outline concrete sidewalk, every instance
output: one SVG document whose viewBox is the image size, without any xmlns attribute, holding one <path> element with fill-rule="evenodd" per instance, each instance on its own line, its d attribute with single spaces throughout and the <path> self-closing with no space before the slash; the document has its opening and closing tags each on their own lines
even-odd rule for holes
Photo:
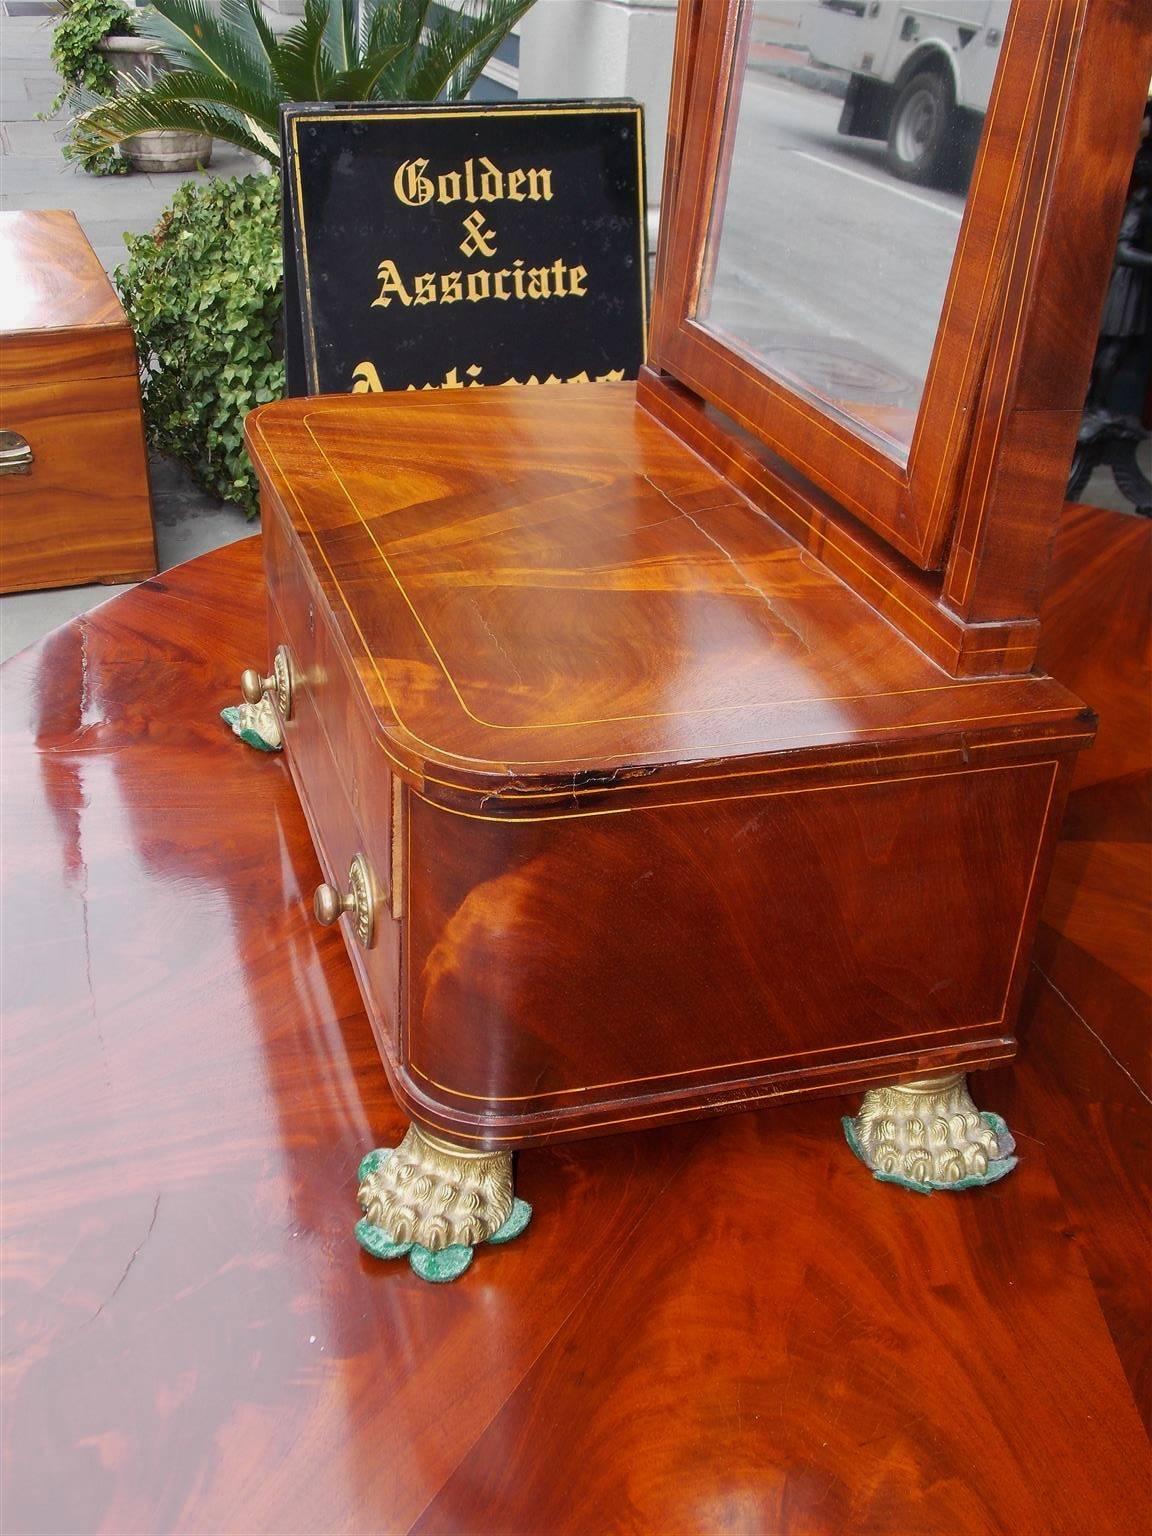
<svg viewBox="0 0 1152 1536">
<path fill-rule="evenodd" d="M 37 114 L 49 111 L 59 85 L 50 60 L 51 22 L 48 3 L 40 4 L 41 14 L 26 14 L 39 0 L 9 0 L 0 6 L 0 209 L 72 209 L 108 273 L 127 258 L 122 235 L 150 231 L 182 181 L 201 178 L 203 173 L 141 174 L 107 177 L 91 177 L 63 160 L 59 139 L 64 120 L 40 121 Z M 241 512 L 200 492 L 178 465 L 154 458 L 152 466 L 153 508 L 161 570 L 257 530 Z M 124 589 L 97 585 L 0 596 L 0 661 L 72 617 Z M 208 175 L 241 176 L 255 168 L 255 161 L 228 146 L 217 145 Z"/>
</svg>

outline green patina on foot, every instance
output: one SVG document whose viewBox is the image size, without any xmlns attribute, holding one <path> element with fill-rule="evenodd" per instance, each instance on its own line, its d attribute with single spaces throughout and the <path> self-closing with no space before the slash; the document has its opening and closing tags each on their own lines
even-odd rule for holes
<svg viewBox="0 0 1152 1536">
<path fill-rule="evenodd" d="M 356 1240 L 365 1251 L 378 1259 L 393 1259 L 407 1256 L 411 1268 L 420 1278 L 433 1283 L 446 1283 L 457 1279 L 471 1266 L 475 1251 L 473 1246 L 454 1244 L 434 1252 L 417 1243 L 394 1243 L 386 1232 L 365 1219 L 361 1219 L 354 1228 Z M 501 1227 L 485 1241 L 490 1244 L 507 1243 L 522 1233 L 531 1221 L 532 1209 L 527 1202 L 515 1197 L 511 1213 Z M 360 1165 L 358 1176 L 362 1179 L 378 1169 L 391 1153 L 387 1148 L 367 1154 Z"/>
<path fill-rule="evenodd" d="M 846 1140 L 856 1156 L 871 1172 L 877 1181 L 896 1184 L 920 1193 L 929 1194 L 937 1190 L 958 1191 L 990 1185 L 1006 1177 L 1017 1165 L 1018 1159 L 1014 1156 L 1015 1142 L 1004 1119 L 992 1111 L 980 1111 L 980 1117 L 994 1134 L 1004 1155 L 989 1162 L 984 1174 L 969 1174 L 955 1181 L 917 1181 L 898 1173 L 891 1173 L 874 1168 L 869 1161 L 857 1135 L 853 1117 L 842 1117 L 842 1125 Z"/>
<path fill-rule="evenodd" d="M 253 720 L 254 711 L 252 705 L 242 704 L 237 706 L 229 706 L 222 709 L 219 714 L 239 739 L 257 750 L 270 753 L 282 750 L 282 744 L 278 741 L 269 741 L 254 727 Z"/>
<path fill-rule="evenodd" d="M 466 1245 L 451 1245 L 435 1253 L 415 1244 L 409 1256 L 410 1266 L 420 1278 L 433 1283 L 446 1283 L 458 1278 L 471 1266 L 475 1249 Z"/>
<path fill-rule="evenodd" d="M 490 1244 L 505 1244 L 518 1236 L 528 1227 L 532 1214 L 532 1208 L 528 1203 L 515 1197 L 511 1212 L 503 1225 L 486 1240 Z"/>
<path fill-rule="evenodd" d="M 392 1259 L 409 1255 L 414 1245 L 410 1243 L 392 1243 L 388 1235 L 365 1219 L 361 1219 L 355 1226 L 355 1235 L 359 1245 L 374 1257 L 382 1259 Z"/>
<path fill-rule="evenodd" d="M 358 1168 L 357 1178 L 360 1183 L 371 1174 L 377 1171 L 390 1157 L 393 1149 L 385 1148 L 371 1151 L 362 1159 Z"/>
</svg>

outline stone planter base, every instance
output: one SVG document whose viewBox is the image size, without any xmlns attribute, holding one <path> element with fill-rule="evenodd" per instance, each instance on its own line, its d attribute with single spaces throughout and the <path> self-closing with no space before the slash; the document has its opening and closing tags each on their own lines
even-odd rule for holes
<svg viewBox="0 0 1152 1536">
<path fill-rule="evenodd" d="M 192 170 L 208 166 L 211 161 L 214 141 L 211 135 L 173 130 L 155 130 L 135 135 L 123 142 L 122 152 L 134 169 L 146 172 L 164 172 Z"/>
</svg>

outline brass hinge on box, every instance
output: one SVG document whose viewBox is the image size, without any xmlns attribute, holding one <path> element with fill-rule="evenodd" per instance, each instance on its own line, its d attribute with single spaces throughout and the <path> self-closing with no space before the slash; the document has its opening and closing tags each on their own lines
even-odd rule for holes
<svg viewBox="0 0 1152 1536">
<path fill-rule="evenodd" d="M 0 433 L 0 475 L 21 474 L 27 475 L 31 472 L 34 461 L 34 453 L 27 440 L 18 432 L 4 428 Z"/>
</svg>

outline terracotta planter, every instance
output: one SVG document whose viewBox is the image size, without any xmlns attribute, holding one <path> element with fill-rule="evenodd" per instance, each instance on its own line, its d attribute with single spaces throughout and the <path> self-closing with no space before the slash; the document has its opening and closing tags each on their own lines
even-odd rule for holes
<svg viewBox="0 0 1152 1536">
<path fill-rule="evenodd" d="M 212 159 L 213 139 L 209 134 L 169 129 L 158 129 L 140 133 L 125 140 L 120 150 L 134 168 L 146 172 L 186 171 L 206 167 Z M 100 50 L 109 60 L 119 80 L 131 85 L 149 83 L 168 68 L 158 45 L 146 39 L 130 36 L 110 36 L 100 44 Z"/>
</svg>

